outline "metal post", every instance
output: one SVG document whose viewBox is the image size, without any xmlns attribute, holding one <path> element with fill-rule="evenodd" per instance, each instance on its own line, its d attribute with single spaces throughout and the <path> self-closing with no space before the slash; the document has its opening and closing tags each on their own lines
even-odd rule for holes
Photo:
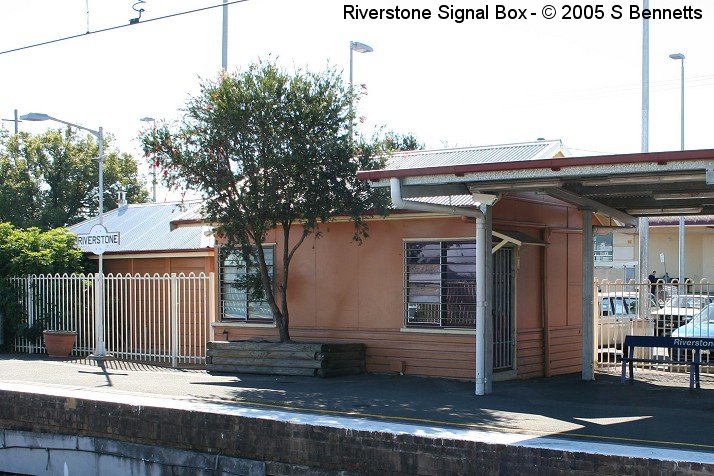
<svg viewBox="0 0 714 476">
<path fill-rule="evenodd" d="M 209 340 L 214 342 L 215 338 L 215 329 L 212 323 L 218 321 L 216 304 L 217 300 L 217 293 L 215 275 L 214 271 L 209 273 L 208 286 L 209 287 L 208 294 L 209 299 L 208 306 L 208 314 L 207 318 L 209 329 Z"/>
<path fill-rule="evenodd" d="M 683 216 L 680 216 L 678 225 L 679 236 L 678 244 L 679 242 L 678 279 L 679 284 L 684 283 L 685 279 L 685 249 L 686 245 L 685 240 L 685 220 Z M 684 57 L 682 54 L 681 59 L 681 94 L 680 127 L 680 147 L 682 151 L 685 149 L 685 131 L 684 127 L 685 121 L 685 110 L 684 93 L 685 89 L 684 78 Z M 679 290 L 680 294 L 686 292 L 686 288 L 680 285 Z"/>
<path fill-rule="evenodd" d="M 486 392 L 486 334 L 485 330 L 486 286 L 486 268 L 485 261 L 486 251 L 490 252 L 490 247 L 487 246 L 485 228 L 485 217 L 476 218 L 476 296 L 475 355 L 475 395 L 484 395 Z"/>
<path fill-rule="evenodd" d="M 227 51 L 228 47 L 227 43 L 228 31 L 228 9 L 227 0 L 223 0 L 223 5 L 222 36 L 222 68 L 225 72 L 227 68 Z"/>
<path fill-rule="evenodd" d="M 179 321 L 178 316 L 179 304 L 178 279 L 176 273 L 171 273 L 170 278 L 170 340 L 171 364 L 174 368 L 178 367 L 177 362 L 179 342 Z"/>
<path fill-rule="evenodd" d="M 685 220 L 684 216 L 679 216 L 678 233 L 679 247 L 678 251 L 679 253 L 678 278 L 680 293 L 686 292 L 685 288 L 680 285 L 684 283 L 686 277 L 685 268 Z"/>
<path fill-rule="evenodd" d="M 594 294 L 593 290 L 594 270 L 594 251 L 592 221 L 592 211 L 588 209 L 581 210 L 583 221 L 582 250 L 582 277 L 583 283 L 582 287 L 583 291 L 582 316 L 582 380 L 594 380 L 594 314 L 593 310 Z"/>
<path fill-rule="evenodd" d="M 32 275 L 28 275 L 26 282 L 26 292 L 27 302 L 28 322 L 28 326 L 32 327 L 34 323 L 35 319 L 35 313 L 34 296 L 32 282 Z M 35 353 L 34 346 L 35 342 L 28 340 L 28 353 Z"/>
<path fill-rule="evenodd" d="M 649 151 L 649 19 L 643 16 L 642 59 L 642 97 L 641 152 L 645 153 Z M 646 216 L 638 219 L 639 273 L 639 282 L 642 283 L 648 281 L 649 266 L 648 259 L 649 225 L 649 220 Z M 647 316 L 646 306 L 639 306 L 639 317 L 644 320 Z M 646 299 L 647 295 L 644 290 L 641 290 L 640 297 L 640 303 L 649 302 Z M 649 0 L 643 0 L 643 10 L 649 10 Z"/>
<path fill-rule="evenodd" d="M 103 138 L 103 128 L 99 126 L 97 137 L 98 135 L 98 183 L 98 213 L 99 225 L 103 224 L 103 192 L 104 194 L 103 185 L 103 157 L 104 153 Z M 100 263 L 102 258 L 100 254 Z"/>
<path fill-rule="evenodd" d="M 152 176 L 153 174 L 152 183 L 152 202 L 156 204 L 157 198 L 157 190 L 156 165 L 155 160 L 152 166 Z"/>
<path fill-rule="evenodd" d="M 104 284 L 103 261 L 103 253 L 98 257 L 99 265 L 99 270 L 96 282 L 95 307 L 95 349 L 92 357 L 98 359 L 103 359 L 107 357 L 107 353 L 104 340 L 104 330 L 103 326 L 104 318 Z M 99 127 L 97 135 L 98 141 L 98 221 L 101 226 L 103 223 L 103 195 L 104 191 L 103 182 L 103 157 L 104 153 L 103 136 L 103 128 Z"/>
<path fill-rule="evenodd" d="M 350 142 L 352 141 L 353 127 L 353 117 L 352 119 L 353 111 L 353 58 L 354 42 L 350 40 L 349 53 L 349 93 L 350 97 L 349 104 L 349 138 Z"/>
<path fill-rule="evenodd" d="M 484 251 L 485 271 L 485 293 L 486 301 L 484 307 L 484 359 L 485 393 L 489 394 L 493 392 L 493 356 L 494 338 L 493 311 L 492 313 L 494 292 L 493 281 L 493 255 L 490 244 L 492 243 L 492 221 L 493 215 L 492 211 L 493 207 L 485 204 L 481 204 L 480 208 L 484 216 L 484 232 L 486 243 Z"/>
<path fill-rule="evenodd" d="M 642 137 L 641 152 L 648 152 L 649 135 L 649 19 L 643 16 L 643 35 L 642 58 Z M 643 10 L 649 10 L 649 0 L 643 0 Z"/>
</svg>

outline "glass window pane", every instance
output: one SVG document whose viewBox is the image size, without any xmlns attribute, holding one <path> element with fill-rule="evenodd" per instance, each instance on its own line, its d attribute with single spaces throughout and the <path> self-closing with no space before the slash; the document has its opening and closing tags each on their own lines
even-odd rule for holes
<svg viewBox="0 0 714 476">
<path fill-rule="evenodd" d="M 260 272 L 256 262 L 251 262 L 250 266 L 246 266 L 240 252 L 221 249 L 219 268 L 220 278 L 220 307 L 223 319 L 272 319 L 272 313 L 266 301 L 251 301 L 251 297 L 245 288 L 241 288 L 240 284 L 248 274 L 254 275 Z M 274 275 L 274 246 L 265 246 L 264 253 L 269 273 L 272 279 Z"/>
<path fill-rule="evenodd" d="M 470 327 L 475 325 L 476 244 L 472 241 L 447 241 L 443 242 L 411 242 L 405 244 L 405 311 L 408 323 L 420 325 L 434 325 L 444 327 Z"/>
</svg>

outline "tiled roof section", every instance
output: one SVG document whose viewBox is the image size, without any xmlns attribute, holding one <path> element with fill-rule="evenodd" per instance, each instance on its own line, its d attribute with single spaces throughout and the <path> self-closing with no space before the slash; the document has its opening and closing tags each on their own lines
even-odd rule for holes
<svg viewBox="0 0 714 476">
<path fill-rule="evenodd" d="M 120 232 L 120 246 L 109 249 L 108 252 L 137 252 L 205 249 L 214 247 L 214 239 L 212 235 L 204 233 L 210 228 L 201 225 L 191 226 L 172 227 L 171 223 L 178 217 L 197 209 L 200 210 L 201 202 L 186 202 L 182 203 L 156 203 L 134 204 L 117 208 L 104 214 L 104 226 L 111 232 Z M 98 218 L 92 219 L 69 227 L 70 231 L 80 234 L 88 233 L 92 226 L 98 223 Z"/>
<path fill-rule="evenodd" d="M 567 152 L 560 140 L 541 140 L 533 142 L 460 148 L 402 152 L 392 155 L 388 160 L 385 170 L 395 170 L 416 169 L 433 167 L 452 166 L 493 163 L 514 162 L 545 159 L 567 156 Z"/>
<path fill-rule="evenodd" d="M 714 225 L 714 215 L 692 215 L 690 216 L 685 216 L 685 225 L 694 226 L 710 226 Z M 679 216 L 658 216 L 649 218 L 649 224 L 652 226 L 677 226 L 679 222 Z"/>
</svg>

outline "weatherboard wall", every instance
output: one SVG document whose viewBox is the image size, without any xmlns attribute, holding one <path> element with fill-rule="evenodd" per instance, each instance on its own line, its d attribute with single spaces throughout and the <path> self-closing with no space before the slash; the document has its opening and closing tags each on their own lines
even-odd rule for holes
<svg viewBox="0 0 714 476">
<path fill-rule="evenodd" d="M 369 221 L 369 236 L 361 246 L 352 242 L 353 226 L 349 223 L 332 223 L 324 227 L 324 235 L 318 239 L 310 238 L 297 252 L 291 264 L 289 285 L 290 329 L 292 340 L 355 343 L 366 343 L 367 372 L 404 372 L 408 374 L 470 379 L 474 377 L 475 337 L 472 330 L 441 330 L 406 328 L 404 324 L 404 286 L 403 253 L 405 240 L 474 238 L 476 225 L 459 217 L 434 217 L 393 214 L 389 218 Z M 581 362 L 582 254 L 582 223 L 579 210 L 552 199 L 535 195 L 503 199 L 494 207 L 494 227 L 519 231 L 551 242 L 547 247 L 524 245 L 516 254 L 516 374 L 523 378 L 580 371 Z M 270 326 L 253 326 L 240 323 L 219 323 L 215 325 L 215 339 L 238 340 L 257 338 L 277 339 L 277 328 Z M 280 244 L 281 233 L 271 233 L 265 241 Z"/>
</svg>

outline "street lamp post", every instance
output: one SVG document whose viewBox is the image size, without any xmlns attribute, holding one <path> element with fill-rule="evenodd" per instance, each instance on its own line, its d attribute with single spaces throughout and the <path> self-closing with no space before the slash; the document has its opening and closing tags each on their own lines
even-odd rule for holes
<svg viewBox="0 0 714 476">
<path fill-rule="evenodd" d="M 152 164 L 152 202 L 156 203 L 157 199 L 157 180 L 156 161 L 156 157 Z M 141 121 L 146 122 L 151 122 L 155 125 L 155 119 L 147 116 L 140 119 Z"/>
<path fill-rule="evenodd" d="M 103 128 L 99 127 L 96 131 L 92 129 L 59 119 L 53 117 L 42 113 L 30 113 L 20 117 L 20 119 L 28 121 L 43 121 L 50 120 L 86 131 L 97 137 L 98 144 L 98 220 L 100 225 L 103 225 L 103 157 L 104 153 L 103 136 Z M 104 359 L 108 357 L 104 341 L 103 316 L 104 312 L 104 295 L 103 254 L 99 254 L 99 271 L 95 289 L 95 350 L 91 357 L 98 359 Z"/>
<path fill-rule="evenodd" d="M 685 146 L 684 138 L 685 136 L 684 122 L 685 118 L 684 109 L 685 105 L 684 98 L 684 65 L 685 55 L 681 53 L 675 53 L 668 56 L 674 60 L 679 60 L 681 65 L 681 85 L 680 114 L 680 150 L 684 150 Z M 684 282 L 685 276 L 685 217 L 680 215 L 679 220 L 678 232 L 679 248 L 679 254 L 678 279 L 680 283 Z"/>
<path fill-rule="evenodd" d="M 352 110 L 353 106 L 352 104 L 353 82 L 353 52 L 356 51 L 360 53 L 368 53 L 373 51 L 373 48 L 363 43 L 354 41 L 350 41 L 349 71 L 349 88 L 350 98 L 349 111 L 350 121 L 349 134 L 350 142 L 352 139 Z"/>
</svg>

